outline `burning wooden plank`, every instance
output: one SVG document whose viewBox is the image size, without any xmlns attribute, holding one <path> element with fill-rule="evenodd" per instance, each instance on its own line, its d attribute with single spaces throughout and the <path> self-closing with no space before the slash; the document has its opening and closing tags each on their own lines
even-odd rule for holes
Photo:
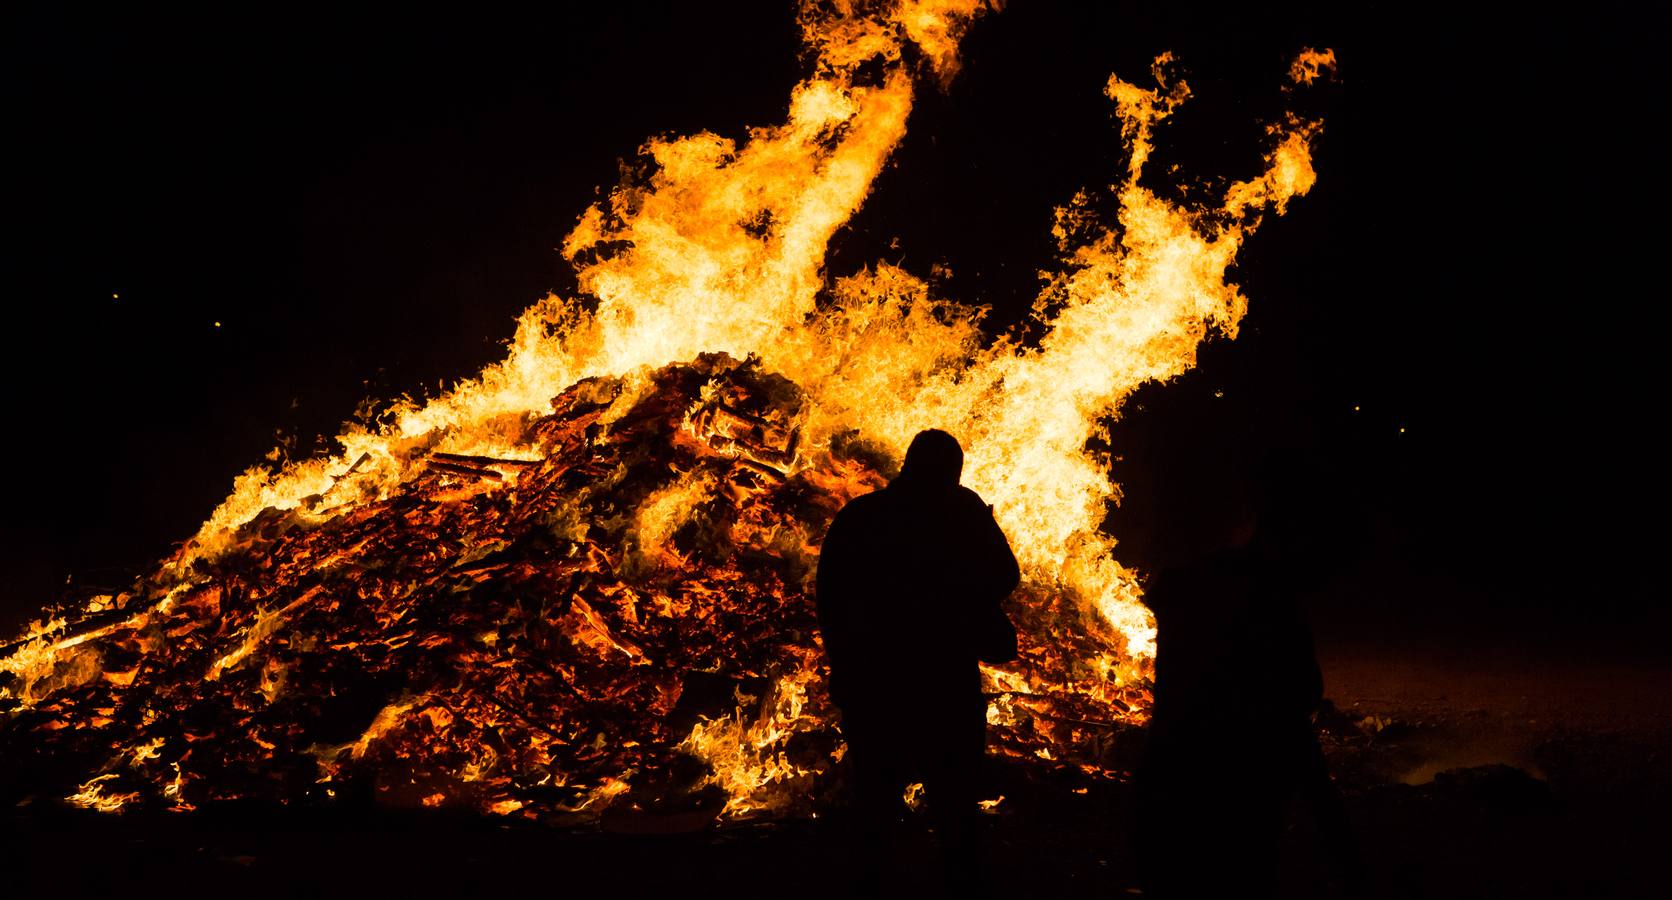
<svg viewBox="0 0 1672 900">
<path fill-rule="evenodd" d="M 433 459 L 427 465 L 433 471 L 445 474 L 470 478 L 480 478 L 495 481 L 503 481 L 505 476 L 499 472 L 492 469 L 472 465 L 460 464 L 445 460 Z"/>
<path fill-rule="evenodd" d="M 507 459 L 494 457 L 465 455 L 439 452 L 434 452 L 430 454 L 432 460 L 460 466 L 475 468 L 507 467 L 517 469 L 536 467 L 541 463 L 537 460 Z"/>
</svg>

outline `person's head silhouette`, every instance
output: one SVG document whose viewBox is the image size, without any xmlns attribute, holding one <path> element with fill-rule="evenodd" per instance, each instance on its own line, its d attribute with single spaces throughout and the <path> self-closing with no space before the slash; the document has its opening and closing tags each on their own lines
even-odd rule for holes
<svg viewBox="0 0 1672 900">
<path fill-rule="evenodd" d="M 915 436 L 908 448 L 901 472 L 897 480 L 910 486 L 937 487 L 956 486 L 959 482 L 963 461 L 963 452 L 957 440 L 947 432 L 937 429 L 928 429 Z"/>
</svg>

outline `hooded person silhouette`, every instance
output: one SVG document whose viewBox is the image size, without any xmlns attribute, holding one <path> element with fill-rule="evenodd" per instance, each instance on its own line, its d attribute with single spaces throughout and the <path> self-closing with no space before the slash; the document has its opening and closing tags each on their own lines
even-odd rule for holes
<svg viewBox="0 0 1672 900">
<path fill-rule="evenodd" d="M 975 775 L 985 748 L 985 709 L 977 662 L 1005 662 L 1016 656 L 1016 633 L 1000 604 L 1020 582 L 1017 562 L 989 507 L 975 492 L 959 484 L 964 455 L 956 439 L 942 430 L 926 430 L 912 439 L 900 474 L 885 488 L 853 500 L 836 515 L 821 550 L 816 589 L 819 622 L 830 667 L 830 693 L 840 711 L 852 775 L 861 878 L 881 881 L 907 784 L 922 782 L 951 884 L 969 884 L 975 869 Z"/>
</svg>

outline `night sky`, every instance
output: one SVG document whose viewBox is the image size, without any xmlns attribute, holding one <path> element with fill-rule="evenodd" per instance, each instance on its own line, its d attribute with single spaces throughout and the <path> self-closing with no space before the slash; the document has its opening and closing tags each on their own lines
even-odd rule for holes
<svg viewBox="0 0 1672 900">
<path fill-rule="evenodd" d="M 1660 452 L 1661 232 L 1666 164 L 1649 136 L 1664 120 L 1662 25 L 1584 6 L 1584 17 L 1501 16 L 1378 3 L 1346 14 L 1330 4 L 1220 10 L 1020 1 L 979 23 L 964 45 L 965 69 L 944 96 L 925 86 L 905 139 L 862 210 L 830 246 L 832 276 L 883 258 L 935 279 L 945 297 L 992 306 L 996 327 L 1022 321 L 1052 256 L 1050 210 L 1078 190 L 1113 183 L 1125 163 L 1103 85 L 1111 72 L 1146 85 L 1150 58 L 1171 49 L 1196 95 L 1160 133 L 1148 184 L 1160 186 L 1171 163 L 1193 176 L 1244 178 L 1258 172 L 1262 127 L 1288 105 L 1327 118 L 1315 155 L 1319 185 L 1249 241 L 1233 274 L 1252 302 L 1242 339 L 1209 345 L 1198 373 L 1139 393 L 1114 431 L 1118 479 L 1133 485 L 1133 504 L 1113 517 L 1117 535 L 1142 532 L 1143 482 L 1164 459 L 1236 443 L 1251 457 L 1280 452 L 1308 461 L 1308 492 L 1345 535 L 1325 610 L 1365 623 L 1461 621 L 1631 631 L 1658 611 L 1649 578 L 1663 528 Z M 553 5 L 542 12 L 95 11 L 41 3 L 8 9 L 0 36 L 8 141 L 3 259 L 11 405 L 4 447 L 8 508 L 0 551 L 0 626 L 10 629 L 70 588 L 117 587 L 196 530 L 239 473 L 285 440 L 301 455 L 321 447 L 363 399 L 426 393 L 499 359 L 517 313 L 548 291 L 571 291 L 573 278 L 554 247 L 646 136 L 778 123 L 800 69 L 791 3 Z M 1341 80 L 1293 98 L 1281 94 L 1288 59 L 1306 46 L 1336 49 Z"/>
</svg>

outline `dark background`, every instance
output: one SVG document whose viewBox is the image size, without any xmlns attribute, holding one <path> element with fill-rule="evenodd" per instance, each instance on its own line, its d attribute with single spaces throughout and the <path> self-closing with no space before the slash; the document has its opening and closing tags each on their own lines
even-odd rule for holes
<svg viewBox="0 0 1672 900">
<path fill-rule="evenodd" d="M 924 276 L 939 262 L 946 296 L 993 306 L 999 326 L 1022 319 L 1053 256 L 1049 210 L 1079 189 L 1114 182 L 1125 162 L 1102 86 L 1111 72 L 1146 85 L 1150 58 L 1172 49 L 1197 95 L 1160 133 L 1148 184 L 1162 186 L 1170 163 L 1215 185 L 1258 172 L 1263 125 L 1288 105 L 1328 119 L 1316 151 L 1319 185 L 1249 241 L 1233 274 L 1252 301 L 1243 339 L 1208 346 L 1201 369 L 1174 385 L 1142 390 L 1114 429 L 1117 477 L 1133 489 L 1114 526 L 1141 546 L 1148 477 L 1235 444 L 1250 458 L 1281 450 L 1308 462 L 1304 495 L 1343 536 L 1320 614 L 1356 628 L 1534 629 L 1550 635 L 1639 634 L 1661 613 L 1649 579 L 1659 555 L 1658 351 L 1662 330 L 1658 215 L 1665 216 L 1664 162 L 1648 135 L 1663 122 L 1661 24 L 1588 4 L 1570 13 L 1497 15 L 1391 4 L 1213 8 L 1021 1 L 976 25 L 950 93 L 923 90 L 906 139 L 866 205 L 830 247 L 833 275 L 885 258 Z M 573 280 L 554 247 L 647 135 L 778 123 L 800 69 L 792 6 L 786 3 L 554 5 L 545 11 L 302 11 L 292 7 L 174 14 L 22 4 L 5 12 L 0 83 L 8 129 L 3 254 L 9 398 L 0 623 L 9 630 L 74 585 L 116 586 L 194 531 L 241 472 L 285 438 L 310 453 L 366 398 L 426 393 L 498 359 L 519 310 Z M 1280 92 L 1289 58 L 1306 45 L 1337 50 L 1340 81 L 1288 98 Z"/>
</svg>

